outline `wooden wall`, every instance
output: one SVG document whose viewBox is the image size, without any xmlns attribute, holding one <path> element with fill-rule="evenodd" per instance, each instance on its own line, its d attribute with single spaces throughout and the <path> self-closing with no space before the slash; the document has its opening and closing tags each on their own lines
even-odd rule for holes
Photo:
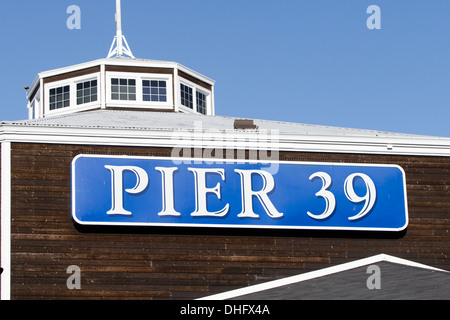
<svg viewBox="0 0 450 320">
<path fill-rule="evenodd" d="M 406 231 L 399 233 L 370 233 L 309 231 L 159 228 L 83 228 L 74 226 L 70 213 L 70 163 L 77 154 L 123 154 L 141 156 L 170 156 L 171 149 L 12 143 L 12 214 L 11 299 L 91 298 L 100 299 L 116 298 L 149 299 L 190 299 L 346 262 L 380 253 L 384 253 L 450 270 L 450 158 L 337 154 L 281 153 L 280 160 L 399 164 L 406 170 L 410 221 Z M 67 267 L 75 264 L 81 268 L 81 290 L 69 290 L 66 285 Z"/>
<path fill-rule="evenodd" d="M 2 223 L 2 217 L 1 206 L 2 200 L 1 193 L 2 195 L 1 189 L 2 191 L 1 180 L 1 171 L 2 173 L 1 167 L 1 163 L 2 145 L 0 142 L 0 267 L 4 265 L 2 259 L 1 251 L 2 231 L 1 225 Z M 1 296 L 2 285 L 1 287 L 2 280 L 2 276 L 0 274 L 0 298 Z"/>
</svg>

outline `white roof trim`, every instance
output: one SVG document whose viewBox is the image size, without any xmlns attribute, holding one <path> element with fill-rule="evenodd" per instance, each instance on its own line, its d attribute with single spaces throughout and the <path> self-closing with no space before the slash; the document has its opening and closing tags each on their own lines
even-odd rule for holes
<svg viewBox="0 0 450 320">
<path fill-rule="evenodd" d="M 204 131 L 199 138 L 192 139 L 192 131 L 179 131 L 167 129 L 146 129 L 137 128 L 133 129 L 97 128 L 40 127 L 39 127 L 0 125 L 0 141 L 31 143 L 104 145 L 181 148 L 204 148 L 227 149 L 265 150 L 276 151 L 338 153 L 397 155 L 435 156 L 450 157 L 450 144 L 432 140 L 425 140 L 394 138 L 379 138 L 342 136 L 344 137 L 293 135 L 279 134 L 278 139 L 261 140 L 257 135 L 246 132 L 230 132 L 224 140 L 217 140 L 217 133 Z"/>
<path fill-rule="evenodd" d="M 400 155 L 450 156 L 450 144 L 439 144 L 434 141 L 386 138 L 381 140 L 368 137 L 350 137 L 286 135 L 280 134 L 278 139 L 261 141 L 256 134 L 242 132 L 232 132 L 226 140 L 216 141 L 217 133 L 202 132 L 201 138 L 192 141 L 190 131 L 161 130 L 125 129 L 82 128 L 52 127 L 34 127 L 2 125 L 0 129 L 0 141 L 39 143 L 72 144 L 94 144 L 128 146 L 199 148 L 242 149 L 250 149 L 280 151 L 307 152 L 350 153 L 358 153 Z"/>
<path fill-rule="evenodd" d="M 234 130 L 233 125 L 235 117 L 211 116 L 177 113 L 133 111 L 97 110 L 93 111 L 47 117 L 35 120 L 13 121 L 5 121 L 0 124 L 0 141 L 40 143 L 75 144 L 97 144 L 130 146 L 200 148 L 264 150 L 301 152 L 358 153 L 398 155 L 450 156 L 450 138 L 445 138 L 346 128 L 341 128 L 254 119 L 258 130 Z"/>
<path fill-rule="evenodd" d="M 207 82 L 212 85 L 216 82 L 215 81 L 199 73 L 176 62 L 170 61 L 155 60 L 139 59 L 131 59 L 122 57 L 122 58 L 117 57 L 115 58 L 107 58 L 99 59 L 74 65 L 50 70 L 40 72 L 38 75 L 39 77 L 44 78 L 52 76 L 66 73 L 101 65 L 121 65 L 125 66 L 146 67 L 156 67 L 177 68 L 189 74 L 192 74 Z"/>
<path fill-rule="evenodd" d="M 267 290 L 300 282 L 309 280 L 325 276 L 372 264 L 382 262 L 388 262 L 419 268 L 436 271 L 449 272 L 449 271 L 444 270 L 407 260 L 384 254 L 380 254 L 374 256 L 334 266 L 315 271 L 284 278 L 260 284 L 234 290 L 201 298 L 196 300 L 222 300 L 234 298 L 245 295 Z"/>
<path fill-rule="evenodd" d="M 116 65 L 142 67 L 161 67 L 178 69 L 199 79 L 207 83 L 213 87 L 216 81 L 201 74 L 196 71 L 176 62 L 169 61 L 142 59 L 134 59 L 123 57 L 114 57 L 112 58 L 104 58 L 69 66 L 45 71 L 38 73 L 29 89 L 27 91 L 27 99 L 39 84 L 39 79 L 45 78 L 92 67 L 104 65 Z"/>
</svg>

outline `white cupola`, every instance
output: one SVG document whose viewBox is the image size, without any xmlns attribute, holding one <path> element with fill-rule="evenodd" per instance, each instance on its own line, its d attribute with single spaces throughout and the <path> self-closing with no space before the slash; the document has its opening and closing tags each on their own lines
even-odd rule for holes
<svg viewBox="0 0 450 320">
<path fill-rule="evenodd" d="M 120 0 L 116 0 L 116 35 L 106 58 L 80 64 L 39 73 L 27 91 L 29 119 L 34 119 L 77 112 L 101 109 L 110 109 L 150 111 L 179 112 L 214 115 L 214 87 L 215 81 L 175 62 L 139 59 L 135 58 L 122 32 L 121 11 Z"/>
</svg>

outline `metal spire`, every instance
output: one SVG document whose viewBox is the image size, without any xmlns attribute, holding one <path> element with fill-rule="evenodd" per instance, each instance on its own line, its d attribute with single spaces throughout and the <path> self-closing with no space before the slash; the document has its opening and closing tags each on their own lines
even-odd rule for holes
<svg viewBox="0 0 450 320">
<path fill-rule="evenodd" d="M 110 58 L 114 56 L 121 57 L 124 55 L 126 55 L 134 59 L 134 57 L 124 35 L 122 34 L 121 15 L 121 0 L 116 0 L 116 15 L 115 20 L 117 29 L 116 34 L 111 45 L 107 58 Z"/>
</svg>

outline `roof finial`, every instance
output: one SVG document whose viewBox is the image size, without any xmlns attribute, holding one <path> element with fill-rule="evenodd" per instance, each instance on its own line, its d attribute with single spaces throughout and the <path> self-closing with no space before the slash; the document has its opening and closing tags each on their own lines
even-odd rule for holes
<svg viewBox="0 0 450 320">
<path fill-rule="evenodd" d="M 122 34 L 121 17 L 121 0 L 116 0 L 116 16 L 115 18 L 117 30 L 108 54 L 107 58 L 110 58 L 114 56 L 121 57 L 122 55 L 126 55 L 132 58 L 136 58 L 133 55 L 124 35 Z"/>
</svg>

